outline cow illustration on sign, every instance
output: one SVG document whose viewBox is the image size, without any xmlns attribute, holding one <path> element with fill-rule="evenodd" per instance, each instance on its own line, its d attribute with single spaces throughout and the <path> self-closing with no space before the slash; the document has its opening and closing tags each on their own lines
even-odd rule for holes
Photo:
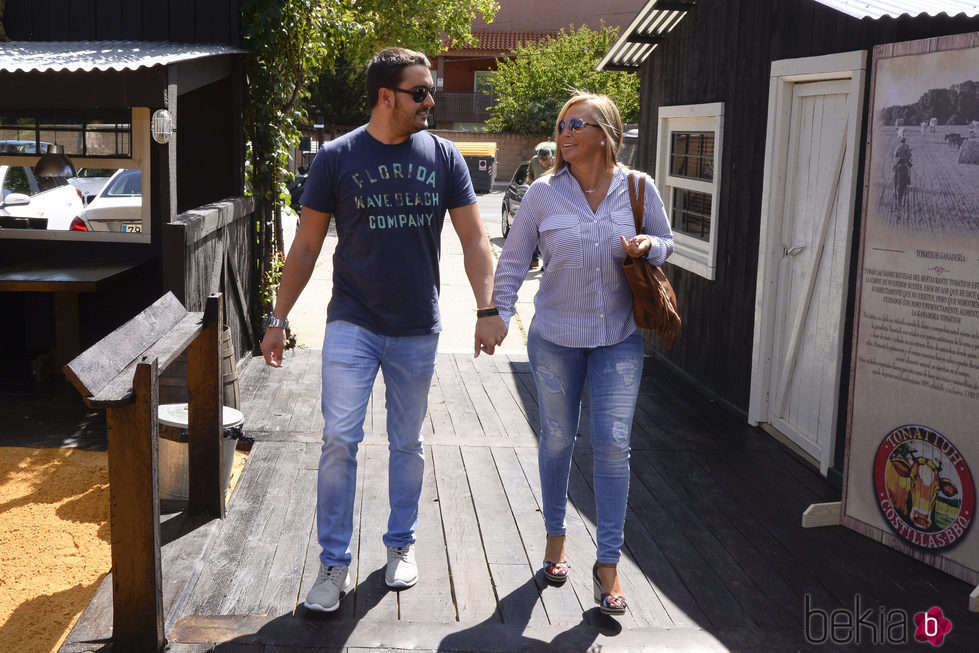
<svg viewBox="0 0 979 653">
<path fill-rule="evenodd" d="M 884 517 L 896 533 L 913 544 L 930 549 L 945 548 L 957 542 L 967 530 L 974 516 L 975 500 L 974 484 L 967 464 L 962 456 L 950 441 L 933 429 L 916 425 L 907 425 L 893 430 L 886 436 L 878 449 L 874 469 L 877 499 Z"/>
</svg>

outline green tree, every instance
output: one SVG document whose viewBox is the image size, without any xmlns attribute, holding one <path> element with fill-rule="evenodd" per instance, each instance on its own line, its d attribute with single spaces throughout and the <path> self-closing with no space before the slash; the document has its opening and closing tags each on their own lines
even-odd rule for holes
<svg viewBox="0 0 979 653">
<path fill-rule="evenodd" d="M 585 26 L 575 30 L 572 25 L 566 33 L 563 29 L 557 37 L 545 39 L 538 44 L 520 47 L 513 51 L 514 58 L 497 60 L 498 69 L 493 78 L 495 104 L 489 108 L 492 117 L 486 123 L 494 131 L 510 131 L 528 135 L 549 136 L 561 107 L 577 90 L 609 96 L 616 104 L 625 122 L 637 122 L 639 113 L 639 78 L 631 73 L 597 71 L 595 67 L 617 38 L 618 29 L 605 27 L 596 32 Z"/>
<path fill-rule="evenodd" d="M 337 58 L 334 66 L 320 70 L 315 81 L 310 87 L 310 96 L 307 106 L 310 117 L 327 125 L 359 125 L 367 122 L 370 113 L 366 103 L 366 65 L 354 65 L 346 54 L 342 54 Z"/>
<path fill-rule="evenodd" d="M 339 53 L 346 53 L 352 61 L 364 61 L 371 52 L 383 46 L 399 45 L 429 52 L 440 52 L 444 35 L 459 43 L 471 40 L 471 21 L 478 14 L 490 22 L 499 6 L 495 0 L 473 0 L 463 3 L 453 0 L 241 0 L 242 38 L 249 52 L 247 60 L 248 96 L 245 113 L 245 125 L 248 144 L 249 185 L 256 202 L 256 236 L 258 248 L 258 272 L 261 283 L 258 311 L 263 314 L 268 310 L 277 284 L 282 257 L 281 206 L 289 201 L 285 186 L 290 154 L 300 138 L 299 126 L 308 122 L 304 107 L 309 94 L 310 80 L 323 68 L 333 66 Z"/>
</svg>

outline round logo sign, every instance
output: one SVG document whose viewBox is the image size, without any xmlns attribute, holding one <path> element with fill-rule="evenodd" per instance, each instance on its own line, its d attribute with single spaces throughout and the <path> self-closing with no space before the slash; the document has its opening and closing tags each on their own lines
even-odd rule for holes
<svg viewBox="0 0 979 653">
<path fill-rule="evenodd" d="M 967 531 L 975 514 L 975 486 L 967 463 L 953 444 L 938 432 L 925 426 L 905 425 L 890 432 L 879 445 L 874 464 L 874 476 L 876 499 L 886 521 L 897 534 L 915 546 L 932 550 L 946 548 L 956 543 Z"/>
</svg>

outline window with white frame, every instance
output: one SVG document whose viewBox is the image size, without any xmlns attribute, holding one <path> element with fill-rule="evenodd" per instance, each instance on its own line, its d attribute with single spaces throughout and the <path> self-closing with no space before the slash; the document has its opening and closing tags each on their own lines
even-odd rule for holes
<svg viewBox="0 0 979 653">
<path fill-rule="evenodd" d="M 474 72 L 474 93 L 493 95 L 493 78 L 496 71 L 492 70 L 479 70 Z"/>
<path fill-rule="evenodd" d="M 715 278 L 717 251 L 717 201 L 720 187 L 719 164 L 721 156 L 723 117 L 723 103 L 660 107 L 658 117 L 657 160 L 657 185 L 663 199 L 674 234 L 675 250 L 669 262 L 711 280 Z"/>
</svg>

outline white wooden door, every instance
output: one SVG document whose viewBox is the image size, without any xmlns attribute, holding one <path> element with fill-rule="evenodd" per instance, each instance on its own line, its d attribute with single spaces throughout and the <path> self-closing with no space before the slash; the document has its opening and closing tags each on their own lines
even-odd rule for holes
<svg viewBox="0 0 979 653">
<path fill-rule="evenodd" d="M 766 369 L 753 369 L 751 421 L 766 422 L 816 461 L 824 475 L 832 463 L 836 438 L 848 273 L 856 179 L 858 120 L 853 106 L 862 99 L 849 70 L 843 77 L 810 81 L 808 77 L 786 82 L 780 97 L 781 104 L 770 116 L 769 137 L 777 139 L 768 153 L 782 162 L 766 179 L 768 209 L 763 217 L 758 289 L 765 297 L 756 304 L 756 337 L 761 326 L 764 336 L 756 338 L 755 365 Z"/>
</svg>

